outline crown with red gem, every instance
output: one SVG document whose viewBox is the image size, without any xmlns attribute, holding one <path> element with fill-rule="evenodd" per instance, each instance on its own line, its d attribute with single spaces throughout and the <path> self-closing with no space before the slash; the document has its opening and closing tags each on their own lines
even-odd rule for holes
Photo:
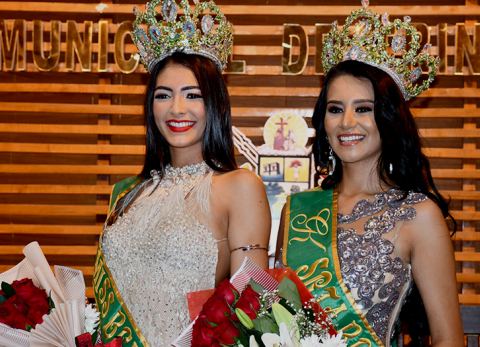
<svg viewBox="0 0 480 347">
<path fill-rule="evenodd" d="M 213 1 L 207 1 L 193 0 L 192 8 L 187 0 L 153 0 L 145 4 L 145 12 L 141 12 L 135 6 L 134 11 L 136 18 L 133 24 L 133 40 L 137 47 L 140 59 L 149 71 L 160 61 L 176 52 L 182 52 L 188 54 L 195 54 L 207 57 L 216 63 L 220 70 L 224 69 L 232 51 L 233 41 L 233 27 Z M 156 19 L 161 16 L 161 20 Z"/>
<path fill-rule="evenodd" d="M 407 16 L 402 20 L 396 19 L 392 22 L 388 19 L 388 14 L 379 15 L 368 9 L 369 0 L 362 0 L 362 8 L 354 11 L 346 18 L 345 25 L 340 29 L 335 21 L 323 44 L 322 61 L 325 74 L 335 65 L 346 60 L 357 60 L 378 68 L 389 74 L 399 87 L 406 101 L 418 95 L 429 87 L 437 72 L 440 59 L 429 54 L 430 43 L 420 49 L 421 36 L 417 30 L 411 23 L 411 18 Z M 423 68 L 428 68 L 427 78 L 421 79 Z"/>
</svg>

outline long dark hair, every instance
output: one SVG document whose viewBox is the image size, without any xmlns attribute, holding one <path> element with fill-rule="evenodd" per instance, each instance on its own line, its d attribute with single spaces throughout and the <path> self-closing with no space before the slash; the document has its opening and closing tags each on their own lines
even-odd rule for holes
<svg viewBox="0 0 480 347">
<path fill-rule="evenodd" d="M 169 64 L 178 64 L 186 67 L 192 71 L 198 83 L 204 101 L 206 116 L 206 124 L 202 144 L 202 156 L 207 165 L 217 172 L 228 172 L 237 168 L 234 152 L 230 104 L 228 91 L 222 75 L 215 63 L 206 57 L 176 52 L 158 63 L 151 72 L 147 86 L 144 108 L 146 128 L 146 152 L 143 169 L 138 176 L 141 180 L 150 178 L 152 169 L 158 171 L 162 178 L 166 165 L 171 163 L 169 145 L 160 132 L 155 122 L 153 110 L 154 93 L 156 85 L 157 76 Z M 139 191 L 134 189 L 116 203 L 115 209 L 108 215 L 107 225 L 113 224 L 119 216 L 127 210 Z"/>
<path fill-rule="evenodd" d="M 409 107 L 396 83 L 387 73 L 380 69 L 357 61 L 344 61 L 332 68 L 326 75 L 323 86 L 315 107 L 312 122 L 316 132 L 313 144 L 313 151 L 316 167 L 327 167 L 330 148 L 326 135 L 324 124 L 327 106 L 327 94 L 330 83 L 336 78 L 343 75 L 348 75 L 358 78 L 363 78 L 370 81 L 374 92 L 374 116 L 381 140 L 381 152 L 377 165 L 377 170 L 380 180 L 387 184 L 392 184 L 406 194 L 410 191 L 420 192 L 426 195 L 437 204 L 445 217 L 450 217 L 455 232 L 456 224 L 448 209 L 448 203 L 439 192 L 433 180 L 428 159 L 422 152 L 420 139 L 417 127 Z M 407 324 L 409 333 L 412 338 L 412 346 L 422 346 L 424 338 L 429 335 L 428 324 L 423 303 L 415 284 L 402 310 L 401 319 Z M 342 178 L 342 165 L 337 164 L 333 173 L 322 181 L 322 188 L 328 189 L 338 184 Z M 334 154 L 339 164 L 340 159 Z M 391 164 L 394 170 L 388 169 Z"/>
<path fill-rule="evenodd" d="M 439 192 L 433 180 L 428 159 L 423 153 L 417 126 L 408 105 L 394 80 L 384 71 L 361 62 L 349 60 L 340 63 L 329 71 L 325 79 L 323 87 L 315 107 L 312 122 L 316 132 L 313 147 L 314 158 L 316 166 L 327 167 L 330 147 L 325 132 L 324 121 L 326 113 L 328 88 L 331 82 L 336 78 L 343 75 L 350 75 L 354 77 L 367 79 L 371 82 L 374 92 L 374 112 L 375 120 L 381 139 L 381 153 L 377 165 L 377 171 L 380 179 L 387 184 L 392 184 L 404 192 L 414 191 L 423 193 L 436 203 L 445 217 L 451 217 L 448 207 L 448 203 Z M 322 188 L 329 188 L 340 182 L 342 178 L 342 165 L 337 165 L 332 175 L 322 182 Z M 393 171 L 388 170 L 391 164 Z M 340 159 L 336 157 L 338 163 Z"/>
<path fill-rule="evenodd" d="M 221 73 L 213 61 L 203 56 L 177 52 L 160 61 L 152 70 L 148 81 L 144 108 L 146 127 L 146 154 L 143 168 L 139 176 L 143 178 L 150 178 L 150 170 L 158 170 L 162 176 L 166 165 L 171 162 L 169 146 L 156 126 L 153 111 L 153 105 L 157 76 L 168 64 L 176 64 L 184 66 L 192 71 L 198 83 L 204 101 L 207 120 L 202 143 L 202 153 L 204 161 L 215 171 L 226 172 L 237 168 L 234 155 L 230 104 L 228 90 Z"/>
</svg>

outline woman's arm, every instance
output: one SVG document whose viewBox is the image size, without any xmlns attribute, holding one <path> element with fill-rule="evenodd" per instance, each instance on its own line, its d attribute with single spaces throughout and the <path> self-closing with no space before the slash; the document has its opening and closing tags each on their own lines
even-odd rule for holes
<svg viewBox="0 0 480 347">
<path fill-rule="evenodd" d="M 228 174 L 228 186 L 222 199 L 227 204 L 228 222 L 228 242 L 231 253 L 230 256 L 230 274 L 233 274 L 240 266 L 245 256 L 247 256 L 258 264 L 264 268 L 268 268 L 268 255 L 267 250 L 269 242 L 271 223 L 271 218 L 269 206 L 263 182 L 253 173 L 247 170 L 240 169 Z M 240 247 L 247 247 L 257 245 L 263 249 L 256 248 L 244 252 Z"/>
<path fill-rule="evenodd" d="M 432 347 L 463 347 L 463 333 L 459 310 L 458 296 L 456 285 L 455 265 L 452 244 L 446 224 L 440 210 L 434 202 L 428 200 L 416 206 L 417 210 L 417 216 L 410 226 L 410 237 L 411 261 L 413 276 L 418 287 L 426 309 L 432 338 Z"/>
</svg>

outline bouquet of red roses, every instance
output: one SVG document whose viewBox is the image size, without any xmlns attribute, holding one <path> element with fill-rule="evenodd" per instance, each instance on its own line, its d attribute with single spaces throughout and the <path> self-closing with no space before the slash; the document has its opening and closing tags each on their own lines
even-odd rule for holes
<svg viewBox="0 0 480 347">
<path fill-rule="evenodd" d="M 276 346 L 296 347 L 347 346 L 340 333 L 336 332 L 327 314 L 321 308 L 307 289 L 292 270 L 288 269 L 269 270 L 273 277 L 246 258 L 239 271 L 232 277 L 231 281 L 225 280 L 216 288 L 213 294 L 205 303 L 193 324 L 175 341 L 174 345 L 179 347 L 190 346 L 196 347 L 217 346 L 271 347 Z"/>
<path fill-rule="evenodd" d="M 85 305 L 85 285 L 82 271 L 60 266 L 54 266 L 54 273 L 51 269 L 40 247 L 37 242 L 32 242 L 25 247 L 23 251 L 25 258 L 10 270 L 0 274 L 1 289 L 0 294 L 0 346 L 19 347 L 41 347 L 46 346 L 75 347 L 75 337 L 85 332 L 94 333 L 98 322 L 98 313 L 89 305 Z"/>
<path fill-rule="evenodd" d="M 6 282 L 1 282 L 0 299 L 0 322 L 13 328 L 25 330 L 29 331 L 39 323 L 43 323 L 43 315 L 48 314 L 54 306 L 53 302 L 44 289 L 38 288 L 29 277 L 13 281 L 10 285 Z"/>
</svg>

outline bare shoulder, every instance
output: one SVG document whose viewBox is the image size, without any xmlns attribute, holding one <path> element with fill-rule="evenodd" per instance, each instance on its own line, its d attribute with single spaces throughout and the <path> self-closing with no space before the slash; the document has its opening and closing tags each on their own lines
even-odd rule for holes
<svg viewBox="0 0 480 347">
<path fill-rule="evenodd" d="M 214 184 L 225 194 L 237 196 L 244 196 L 260 194 L 264 194 L 265 189 L 263 184 L 261 180 L 257 175 L 250 171 L 245 169 L 238 169 L 226 173 L 214 176 Z"/>
<path fill-rule="evenodd" d="M 435 202 L 428 198 L 425 200 L 412 206 L 415 208 L 416 212 L 415 224 L 422 226 L 428 225 L 428 223 L 439 222 L 444 222 L 444 217 L 441 210 Z"/>
<path fill-rule="evenodd" d="M 434 239 L 441 238 L 446 240 L 450 238 L 448 228 L 441 210 L 435 202 L 430 199 L 425 200 L 412 206 L 416 209 L 416 217 L 410 224 L 411 235 L 413 242 L 422 241 L 428 242 Z"/>
</svg>

